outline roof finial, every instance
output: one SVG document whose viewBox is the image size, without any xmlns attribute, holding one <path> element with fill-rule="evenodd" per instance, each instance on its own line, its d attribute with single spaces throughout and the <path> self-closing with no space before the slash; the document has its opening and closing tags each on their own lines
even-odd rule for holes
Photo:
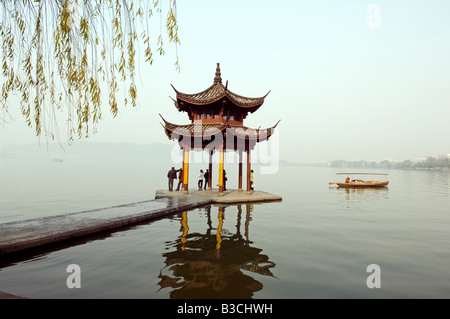
<svg viewBox="0 0 450 319">
<path fill-rule="evenodd" d="M 217 63 L 216 73 L 215 74 L 214 83 L 222 83 L 221 73 L 220 68 L 220 63 Z"/>
</svg>

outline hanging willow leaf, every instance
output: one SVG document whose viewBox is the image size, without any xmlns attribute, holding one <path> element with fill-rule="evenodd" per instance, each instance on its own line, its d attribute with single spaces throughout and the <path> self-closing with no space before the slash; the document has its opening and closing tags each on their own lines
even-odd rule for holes
<svg viewBox="0 0 450 319">
<path fill-rule="evenodd" d="M 33 127 L 37 136 L 45 135 L 51 139 L 58 135 L 55 111 L 67 115 L 66 121 L 69 140 L 85 137 L 96 130 L 96 126 L 102 117 L 102 101 L 107 100 L 113 117 L 117 116 L 121 105 L 131 104 L 136 107 L 138 94 L 135 80 L 138 60 L 137 56 L 138 40 L 143 42 L 143 60 L 150 65 L 153 63 L 153 45 L 161 56 L 165 54 L 164 38 L 177 47 L 179 43 L 175 0 L 167 0 L 168 6 L 160 0 L 16 0 L 0 0 L 1 81 L 0 116 L 8 114 L 11 107 L 8 102 L 12 94 L 20 97 L 20 110 L 27 125 Z M 165 22 L 154 30 L 149 26 L 155 10 Z M 178 55 L 174 66 L 179 69 Z M 118 101 L 118 95 L 123 96 L 123 101 Z M 0 118 L 5 123 L 5 118 Z"/>
</svg>

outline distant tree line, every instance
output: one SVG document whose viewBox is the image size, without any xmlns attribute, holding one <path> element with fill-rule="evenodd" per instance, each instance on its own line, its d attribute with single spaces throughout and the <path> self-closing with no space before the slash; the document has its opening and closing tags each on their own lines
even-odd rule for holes
<svg viewBox="0 0 450 319">
<path fill-rule="evenodd" d="M 429 158 L 423 161 L 414 162 L 407 160 L 400 162 L 392 162 L 385 160 L 380 162 L 359 160 L 361 161 L 355 161 L 337 160 L 330 162 L 329 166 L 335 168 L 360 168 L 367 169 L 365 168 L 376 169 L 406 169 L 429 170 L 450 170 L 450 162 L 449 158 L 445 157 L 446 158 Z"/>
</svg>

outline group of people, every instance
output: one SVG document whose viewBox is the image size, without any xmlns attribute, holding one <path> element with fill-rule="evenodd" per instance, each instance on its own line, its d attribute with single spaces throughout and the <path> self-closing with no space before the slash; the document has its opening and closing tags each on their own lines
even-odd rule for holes
<svg viewBox="0 0 450 319">
<path fill-rule="evenodd" d="M 209 185 L 209 176 L 210 174 L 209 169 L 206 169 L 206 172 L 203 172 L 203 170 L 200 170 L 200 172 L 198 180 L 198 190 L 202 190 L 202 187 L 205 191 L 207 187 L 212 185 Z M 204 189 L 203 186 L 203 179 L 204 181 Z"/>
<path fill-rule="evenodd" d="M 177 170 L 173 167 L 167 174 L 168 180 L 169 191 L 173 191 L 174 180 L 177 179 L 177 174 L 178 172 L 178 180 L 179 180 L 176 191 L 179 191 L 181 186 L 183 183 L 183 169 L 181 168 Z M 198 180 L 198 190 L 202 190 L 202 189 L 206 190 L 207 186 L 212 186 L 209 183 L 209 177 L 210 173 L 208 168 L 205 173 L 201 169 Z M 223 174 L 223 184 L 224 192 L 226 189 L 226 181 L 228 180 L 226 176 L 226 172 L 224 169 Z M 254 179 L 253 174 L 253 170 L 251 170 L 250 180 L 251 182 L 251 190 L 254 191 L 254 184 L 253 186 Z M 204 185 L 202 184 L 204 179 Z"/>
<path fill-rule="evenodd" d="M 181 186 L 183 182 L 183 169 L 175 170 L 175 168 L 173 166 L 172 168 L 168 173 L 167 175 L 168 179 L 168 183 L 169 191 L 173 191 L 173 184 L 175 179 L 177 179 L 177 173 L 179 173 L 178 178 L 179 180 L 178 185 L 176 190 L 179 191 Z"/>
</svg>

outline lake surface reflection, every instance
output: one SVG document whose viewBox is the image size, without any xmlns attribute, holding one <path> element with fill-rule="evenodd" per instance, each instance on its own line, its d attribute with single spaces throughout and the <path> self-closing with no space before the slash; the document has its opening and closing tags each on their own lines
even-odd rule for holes
<svg viewBox="0 0 450 319">
<path fill-rule="evenodd" d="M 171 288 L 170 298 L 251 298 L 255 292 L 263 289 L 263 284 L 251 276 L 254 273 L 266 276 L 273 276 L 271 269 L 275 267 L 275 263 L 269 260 L 268 256 L 262 253 L 262 249 L 255 247 L 250 239 L 250 224 L 253 205 L 248 204 L 231 207 L 220 206 L 216 207 L 209 206 L 205 208 L 206 216 L 204 231 L 190 231 L 188 213 L 183 211 L 181 218 L 180 236 L 175 240 L 166 244 L 167 252 L 163 253 L 165 267 L 161 270 L 159 285 L 163 288 Z M 222 229 L 227 209 L 231 212 L 231 208 L 237 209 L 237 217 L 235 217 L 235 229 Z M 217 219 L 217 227 L 213 226 L 212 218 Z"/>
<path fill-rule="evenodd" d="M 381 188 L 346 188 L 330 187 L 330 191 L 335 191 L 341 196 L 340 200 L 348 204 L 357 203 L 367 203 L 375 201 L 384 200 L 389 200 L 389 188 L 385 187 Z"/>
<path fill-rule="evenodd" d="M 119 298 L 226 299 L 237 298 L 242 299 L 254 298 L 255 293 L 264 289 L 264 278 L 271 278 L 277 280 L 273 273 L 276 265 L 251 238 L 251 233 L 254 210 L 264 205 L 244 204 L 240 205 L 212 205 L 184 212 L 162 219 L 69 242 L 28 253 L 0 259 L 0 289 L 21 296 L 33 298 Z M 82 289 L 68 289 L 65 284 L 65 267 L 74 263 L 80 266 L 82 273 Z"/>
<path fill-rule="evenodd" d="M 389 189 L 339 189 L 328 185 L 336 180 L 336 170 L 328 167 L 296 167 L 282 166 L 276 175 L 263 175 L 255 168 L 255 188 L 283 196 L 283 202 L 221 207 L 211 206 L 187 211 L 165 218 L 74 242 L 14 259 L 0 258 L 0 291 L 31 298 L 141 298 L 158 299 L 181 298 L 406 298 L 450 298 L 450 173 L 434 171 L 381 171 L 389 174 Z M 166 163 L 153 165 L 137 160 L 131 164 L 113 161 L 69 161 L 62 163 L 0 160 L 0 201 L 0 223 L 100 208 L 152 199 L 156 190 L 166 187 Z M 66 283 L 68 275 L 66 269 L 72 263 L 81 267 L 81 289 L 68 289 Z M 366 283 L 368 277 L 367 266 L 377 263 L 381 270 L 381 289 L 369 289 Z M 231 165 L 227 170 L 230 189 L 236 187 L 238 173 Z M 203 168 L 193 166 L 193 172 Z"/>
</svg>

